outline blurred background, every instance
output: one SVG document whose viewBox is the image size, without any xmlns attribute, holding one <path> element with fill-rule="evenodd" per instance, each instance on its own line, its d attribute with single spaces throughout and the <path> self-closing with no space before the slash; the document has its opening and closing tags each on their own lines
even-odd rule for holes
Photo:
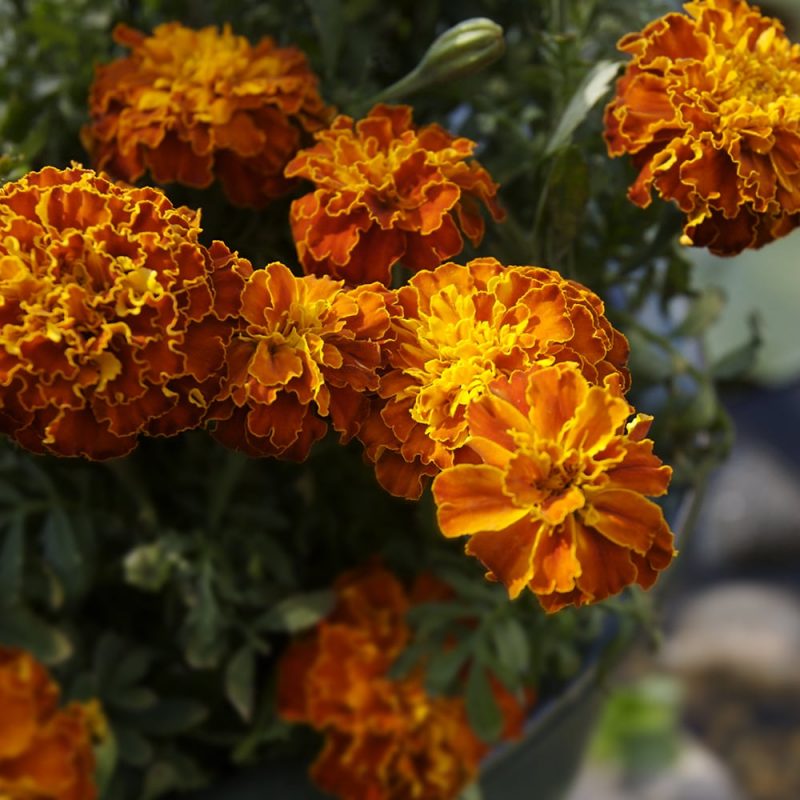
<svg viewBox="0 0 800 800">
<path fill-rule="evenodd" d="M 698 287 L 724 286 L 725 307 L 708 335 L 709 354 L 712 358 L 745 337 L 749 324 L 755 324 L 763 340 L 748 380 L 727 386 L 721 396 L 736 426 L 736 439 L 729 461 L 712 476 L 699 515 L 678 545 L 681 552 L 661 600 L 663 641 L 641 644 L 608 683 L 608 699 L 603 719 L 570 800 L 795 800 L 800 797 L 800 273 L 800 231 L 759 251 L 725 260 L 701 252 L 694 256 Z M 784 3 L 798 31 L 800 3 Z"/>
</svg>

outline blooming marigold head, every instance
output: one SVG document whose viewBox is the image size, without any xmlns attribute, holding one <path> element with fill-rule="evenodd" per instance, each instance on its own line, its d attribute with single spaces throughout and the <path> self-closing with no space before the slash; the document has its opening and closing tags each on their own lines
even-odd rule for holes
<svg viewBox="0 0 800 800">
<path fill-rule="evenodd" d="M 92 741 L 100 716 L 95 703 L 82 704 L 73 703 L 63 708 L 58 708 L 59 690 L 45 669 L 29 654 L 21 650 L 0 648 L 0 787 L 0 797 L 43 800 L 93 800 L 98 796 L 94 780 L 95 762 L 92 747 Z"/>
<path fill-rule="evenodd" d="M 505 216 L 496 199 L 497 187 L 483 167 L 470 158 L 476 143 L 462 137 L 455 137 L 436 124 L 414 127 L 411 108 L 407 106 L 377 105 L 358 123 L 348 116 L 338 116 L 329 129 L 316 134 L 317 144 L 298 153 L 287 167 L 286 175 L 306 178 L 315 184 L 316 190 L 292 202 L 290 218 L 299 259 L 306 273 L 331 275 L 353 284 L 377 281 L 389 285 L 392 266 L 399 261 L 413 270 L 429 269 L 458 254 L 463 248 L 462 233 L 476 246 L 484 235 L 484 222 L 479 209 L 482 202 L 497 221 Z"/>
<path fill-rule="evenodd" d="M 524 266 L 505 267 L 493 258 L 481 258 L 462 266 L 451 262 L 417 274 L 397 292 L 399 311 L 393 315 L 393 336 L 386 340 L 386 366 L 372 410 L 360 433 L 368 458 L 375 462 L 378 481 L 393 494 L 414 498 L 421 493 L 421 479 L 453 464 L 462 455 L 468 433 L 465 413 L 471 402 L 485 393 L 493 379 L 523 369 L 565 361 L 575 362 L 591 382 L 601 382 L 606 375 L 617 373 L 627 387 L 627 343 L 623 335 L 608 323 L 601 298 L 583 286 L 548 269 Z"/>
<path fill-rule="evenodd" d="M 599 601 L 634 583 L 648 589 L 674 556 L 673 537 L 660 507 L 647 497 L 665 494 L 672 472 L 653 453 L 653 442 L 645 438 L 652 418 L 636 414 L 624 398 L 619 377 L 611 374 L 602 385 L 592 385 L 573 363 L 561 363 L 500 378 L 467 410 L 468 446 L 478 462 L 458 464 L 441 472 L 432 483 L 439 524 L 445 537 L 470 536 L 465 550 L 486 565 L 489 577 L 501 581 L 514 599 L 527 585 L 547 611 Z"/>
<path fill-rule="evenodd" d="M 686 215 L 683 241 L 725 256 L 760 246 L 789 232 L 800 223 L 800 46 L 789 43 L 779 22 L 763 16 L 743 0 L 699 0 L 684 4 L 688 14 L 671 13 L 650 23 L 643 31 L 624 36 L 618 47 L 633 56 L 605 113 L 606 139 L 610 156 L 630 154 L 639 173 L 628 194 L 632 201 L 643 207 L 649 204 L 653 189 L 663 198 L 674 201 Z"/>
<path fill-rule="evenodd" d="M 376 285 L 345 289 L 340 281 L 315 276 L 295 277 L 285 265 L 275 262 L 252 273 L 242 292 L 238 331 L 228 353 L 228 381 L 211 416 L 216 419 L 215 436 L 225 444 L 253 455 L 271 455 L 296 460 L 305 459 L 312 444 L 326 434 L 328 417 L 345 442 L 357 432 L 368 402 L 366 393 L 377 388 L 382 355 L 382 341 L 389 328 L 389 313 L 386 307 L 387 291 Z"/>
<path fill-rule="evenodd" d="M 391 677 L 390 668 L 412 635 L 404 616 L 414 603 L 447 593 L 448 588 L 426 575 L 422 580 L 426 584 L 408 591 L 391 572 L 375 564 L 343 575 L 336 583 L 337 602 L 332 614 L 309 635 L 290 644 L 279 665 L 278 712 L 287 720 L 308 723 L 325 734 L 325 744 L 310 773 L 320 788 L 346 800 L 404 800 L 415 797 L 437 800 L 451 800 L 475 775 L 479 761 L 488 749 L 470 729 L 462 697 L 428 696 L 424 686 L 424 673 L 419 669 L 402 678 Z M 521 711 L 519 702 L 499 684 L 494 685 L 498 703 L 506 719 L 508 736 L 517 734 Z"/>
<path fill-rule="evenodd" d="M 198 212 L 174 207 L 158 189 L 121 188 L 91 171 L 76 167 L 62 171 L 49 167 L 2 187 L 0 198 L 0 429 L 31 451 L 101 459 L 123 455 L 134 448 L 138 434 L 167 435 L 198 425 L 219 387 L 232 325 L 228 318 L 236 309 L 238 287 L 250 266 L 216 242 L 209 250 L 198 242 Z"/>
<path fill-rule="evenodd" d="M 285 166 L 305 141 L 308 133 L 324 126 L 332 115 L 316 90 L 318 81 L 302 52 L 293 47 L 278 48 L 268 36 L 254 46 L 227 26 L 221 31 L 213 26 L 194 31 L 177 23 L 160 24 L 149 37 L 122 24 L 115 29 L 114 40 L 131 49 L 131 55 L 98 68 L 90 94 L 91 123 L 83 129 L 83 140 L 97 167 L 133 183 L 148 170 L 157 183 L 174 182 L 204 189 L 218 177 L 231 202 L 243 206 L 262 207 L 269 199 L 284 194 L 291 185 L 282 174 Z"/>
</svg>

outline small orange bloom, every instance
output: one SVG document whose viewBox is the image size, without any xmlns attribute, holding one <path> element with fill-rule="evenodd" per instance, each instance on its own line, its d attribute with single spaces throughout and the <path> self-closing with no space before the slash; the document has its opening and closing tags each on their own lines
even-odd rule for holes
<svg viewBox="0 0 800 800">
<path fill-rule="evenodd" d="M 213 26 L 194 31 L 175 22 L 158 26 L 150 37 L 121 24 L 114 30 L 115 41 L 131 49 L 131 55 L 98 68 L 90 95 L 91 123 L 83 129 L 83 141 L 97 167 L 133 183 L 148 170 L 157 183 L 176 182 L 205 189 L 217 177 L 231 201 L 237 205 L 260 207 L 292 186 L 283 176 L 283 169 L 311 132 L 324 126 L 332 114 L 317 93 L 318 79 L 311 71 L 303 53 L 293 47 L 278 48 L 268 36 L 252 47 L 244 37 L 234 35 L 227 25 L 221 32 Z"/>
<path fill-rule="evenodd" d="M 413 797 L 428 800 L 451 800 L 475 777 L 479 761 L 488 749 L 470 730 L 462 697 L 430 697 L 426 692 L 421 668 L 400 679 L 390 677 L 390 668 L 412 635 L 404 616 L 413 603 L 447 593 L 447 588 L 426 575 L 422 585 L 408 593 L 393 574 L 375 565 L 345 574 L 336 582 L 337 604 L 331 616 L 308 635 L 290 644 L 279 665 L 278 706 L 280 715 L 291 721 L 308 723 L 325 734 L 325 745 L 310 771 L 318 787 L 345 800 L 406 800 Z M 507 723 L 505 735 L 517 736 L 523 711 L 517 701 L 498 683 L 493 687 Z"/>
<path fill-rule="evenodd" d="M 462 233 L 476 246 L 485 232 L 479 204 L 483 203 L 497 221 L 505 216 L 496 199 L 497 187 L 484 168 L 470 158 L 476 143 L 462 137 L 455 137 L 436 124 L 414 127 L 411 107 L 378 105 L 363 119 L 355 123 L 349 116 L 338 116 L 329 129 L 316 133 L 317 145 L 300 152 L 286 168 L 286 175 L 306 178 L 316 185 L 315 191 L 293 201 L 290 214 L 293 235 L 302 267 L 307 274 L 326 274 L 354 284 L 376 281 L 389 285 L 392 265 L 400 261 L 413 270 L 432 268 L 463 250 Z"/>
<path fill-rule="evenodd" d="M 440 528 L 446 537 L 469 536 L 466 552 L 477 557 L 489 570 L 488 577 L 501 581 L 514 599 L 527 585 L 547 611 L 599 601 L 634 583 L 648 589 L 673 558 L 673 536 L 659 506 L 646 497 L 665 494 L 672 472 L 652 453 L 653 442 L 645 438 L 652 418 L 640 414 L 629 420 L 634 411 L 624 398 L 619 375 L 609 375 L 602 385 L 591 385 L 573 363 L 563 363 L 499 378 L 467 409 L 468 446 L 480 463 L 463 463 L 442 471 L 432 483 Z"/>
<path fill-rule="evenodd" d="M 252 273 L 242 293 L 239 330 L 228 351 L 228 382 L 210 417 L 218 420 L 213 434 L 223 443 L 253 455 L 272 455 L 300 461 L 308 455 L 311 445 L 326 433 L 328 417 L 345 442 L 357 432 L 368 403 L 365 392 L 376 390 L 382 354 L 381 343 L 389 327 L 385 289 L 376 285 L 344 289 L 341 282 L 325 277 L 295 277 L 283 264 L 276 262 Z"/>
<path fill-rule="evenodd" d="M 199 214 L 186 208 L 174 208 L 163 193 L 154 189 L 122 188 L 89 170 L 44 168 L 0 189 L 0 430 L 33 452 L 101 459 L 124 455 L 135 447 L 138 434 L 170 435 L 199 424 L 220 385 L 232 324 L 227 318 L 237 311 L 238 288 L 251 265 L 233 255 L 219 242 L 208 249 L 199 243 Z"/>
<path fill-rule="evenodd" d="M 618 47 L 633 56 L 604 115 L 609 155 L 631 154 L 639 175 L 629 191 L 630 200 L 643 207 L 650 203 L 652 191 L 673 202 L 686 214 L 683 243 L 706 247 L 718 255 L 733 255 L 747 248 L 756 248 L 788 233 L 800 223 L 800 46 L 787 40 L 782 25 L 741 0 L 700 0 L 684 4 L 688 15 L 673 12 L 649 24 L 643 31 L 624 36 Z"/>
<path fill-rule="evenodd" d="M 492 257 L 472 260 L 465 267 L 448 262 L 435 270 L 419 272 L 397 292 L 399 311 L 392 319 L 393 337 L 387 340 L 387 364 L 370 415 L 359 434 L 369 459 L 375 463 L 378 480 L 390 493 L 415 499 L 421 492 L 421 479 L 453 464 L 462 455 L 467 436 L 466 409 L 495 378 L 522 369 L 564 361 L 576 362 L 591 383 L 601 382 L 606 375 L 619 373 L 627 387 L 627 341 L 605 318 L 603 303 L 595 293 L 549 269 L 522 266 L 504 267 Z"/>
<path fill-rule="evenodd" d="M 59 690 L 44 668 L 27 653 L 16 649 L 0 648 L 0 775 L 0 797 L 12 800 L 93 800 L 98 796 L 94 781 L 95 762 L 92 747 L 92 736 L 101 726 L 101 715 L 95 703 L 83 704 L 74 703 L 58 710 Z"/>
</svg>

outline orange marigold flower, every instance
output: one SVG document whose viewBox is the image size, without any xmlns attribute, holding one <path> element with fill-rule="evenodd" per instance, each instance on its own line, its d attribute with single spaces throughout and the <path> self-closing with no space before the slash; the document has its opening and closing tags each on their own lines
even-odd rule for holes
<svg viewBox="0 0 800 800">
<path fill-rule="evenodd" d="M 592 385 L 571 362 L 501 377 L 467 410 L 468 446 L 479 462 L 458 464 L 441 472 L 432 483 L 440 528 L 446 537 L 469 536 L 466 552 L 477 557 L 489 570 L 488 577 L 501 581 L 514 599 L 527 585 L 547 611 L 599 601 L 634 583 L 648 589 L 674 556 L 673 536 L 659 506 L 648 498 L 666 493 L 672 471 L 653 454 L 653 442 L 645 438 L 652 418 L 635 412 L 624 398 L 619 376 L 610 374 L 602 385 Z"/>
<path fill-rule="evenodd" d="M 389 328 L 386 290 L 377 285 L 360 286 L 347 291 L 340 281 L 315 276 L 295 277 L 285 265 L 276 262 L 252 273 L 242 293 L 239 330 L 228 351 L 228 382 L 211 416 L 218 420 L 213 434 L 226 445 L 254 455 L 271 455 L 296 460 L 305 459 L 313 443 L 326 433 L 328 416 L 344 442 L 355 436 L 368 404 L 366 392 L 376 390 L 382 355 L 381 343 Z"/>
<path fill-rule="evenodd" d="M 629 379 L 626 364 L 628 349 L 626 338 L 607 321 L 602 300 L 584 286 L 561 277 L 556 271 L 530 266 L 504 267 L 492 257 L 472 260 L 465 267 L 449 262 L 432 271 L 419 272 L 397 294 L 400 311 L 393 316 L 393 337 L 386 340 L 387 363 L 372 410 L 359 435 L 366 448 L 367 457 L 375 463 L 378 480 L 392 494 L 413 498 L 420 496 L 422 478 L 452 465 L 462 454 L 468 433 L 465 413 L 470 403 L 483 394 L 491 380 L 532 366 L 564 361 L 576 362 L 589 380 L 595 384 L 611 373 L 619 373 L 626 387 Z"/>
<path fill-rule="evenodd" d="M 173 207 L 162 191 L 121 187 L 89 170 L 46 168 L 0 189 L 0 430 L 34 452 L 102 459 L 124 455 L 135 447 L 138 434 L 170 435 L 199 424 L 220 385 L 232 324 L 227 318 L 237 311 L 238 288 L 251 265 L 233 256 L 220 242 L 208 249 L 199 243 L 198 212 Z"/>
<path fill-rule="evenodd" d="M 479 163 L 469 160 L 476 143 L 462 137 L 454 137 L 438 125 L 430 124 L 417 129 L 412 122 L 412 108 L 405 106 L 376 105 L 365 118 L 355 123 L 351 117 L 339 116 L 329 129 L 316 133 L 317 145 L 298 153 L 286 169 L 286 175 L 304 177 L 315 183 L 316 190 L 292 202 L 291 226 L 299 258 L 306 274 L 327 274 L 354 284 L 376 281 L 389 285 L 392 265 L 399 261 L 413 270 L 432 268 L 463 250 L 462 233 L 476 246 L 483 238 L 484 224 L 479 205 L 483 203 L 497 221 L 505 216 L 496 199 L 497 186 Z"/>
<path fill-rule="evenodd" d="M 291 184 L 283 175 L 284 167 L 308 138 L 308 133 L 326 125 L 332 113 L 317 92 L 318 79 L 310 69 L 304 54 L 294 47 L 278 48 L 268 36 L 252 47 L 244 37 L 234 35 L 226 25 L 221 32 L 213 26 L 194 31 L 175 22 L 158 26 L 150 37 L 121 24 L 114 30 L 115 41 L 131 49 L 131 55 L 98 68 L 90 94 L 91 123 L 83 129 L 83 140 L 97 167 L 132 182 L 149 170 L 155 182 L 177 182 L 204 189 L 218 177 L 230 201 L 238 205 L 259 207 L 290 189 Z"/>
<path fill-rule="evenodd" d="M 288 720 L 310 724 L 325 734 L 325 744 L 310 773 L 319 787 L 345 800 L 406 800 L 413 797 L 428 800 L 451 800 L 474 778 L 479 762 L 488 749 L 470 729 L 462 697 L 431 697 L 424 689 L 424 672 L 419 668 L 400 680 L 390 677 L 390 668 L 411 637 L 404 615 L 413 604 L 448 591 L 427 575 L 424 586 L 407 591 L 394 575 L 382 567 L 374 565 L 345 574 L 336 583 L 337 604 L 331 616 L 308 635 L 290 644 L 279 665 L 278 712 Z M 493 689 L 507 723 L 505 735 L 518 735 L 522 705 L 496 681 Z"/>
<path fill-rule="evenodd" d="M 93 800 L 98 796 L 94 781 L 95 763 L 91 739 L 102 727 L 102 717 L 95 702 L 84 704 L 74 703 L 58 709 L 59 690 L 45 669 L 28 653 L 16 649 L 0 648 L 0 788 L 0 797 L 12 800 Z"/>
<path fill-rule="evenodd" d="M 650 23 L 643 31 L 625 36 L 617 46 L 634 57 L 617 85 L 616 95 L 605 111 L 606 138 L 610 155 L 631 154 L 639 175 L 629 191 L 630 200 L 643 207 L 649 205 L 653 188 L 662 198 L 673 200 L 686 215 L 683 243 L 706 247 L 722 256 L 761 246 L 789 232 L 800 223 L 800 47 L 786 39 L 782 25 L 741 0 L 700 0 L 684 4 L 688 14 L 671 13 Z"/>
</svg>

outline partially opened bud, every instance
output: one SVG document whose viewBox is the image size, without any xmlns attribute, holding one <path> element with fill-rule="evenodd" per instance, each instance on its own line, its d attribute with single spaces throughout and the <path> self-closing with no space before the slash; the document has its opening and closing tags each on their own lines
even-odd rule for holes
<svg viewBox="0 0 800 800">
<path fill-rule="evenodd" d="M 472 18 L 457 24 L 440 35 L 430 46 L 418 65 L 406 76 L 382 92 L 377 99 L 386 100 L 416 92 L 428 87 L 463 77 L 479 70 L 498 59 L 504 53 L 505 45 L 502 27 L 488 18 Z"/>
</svg>

